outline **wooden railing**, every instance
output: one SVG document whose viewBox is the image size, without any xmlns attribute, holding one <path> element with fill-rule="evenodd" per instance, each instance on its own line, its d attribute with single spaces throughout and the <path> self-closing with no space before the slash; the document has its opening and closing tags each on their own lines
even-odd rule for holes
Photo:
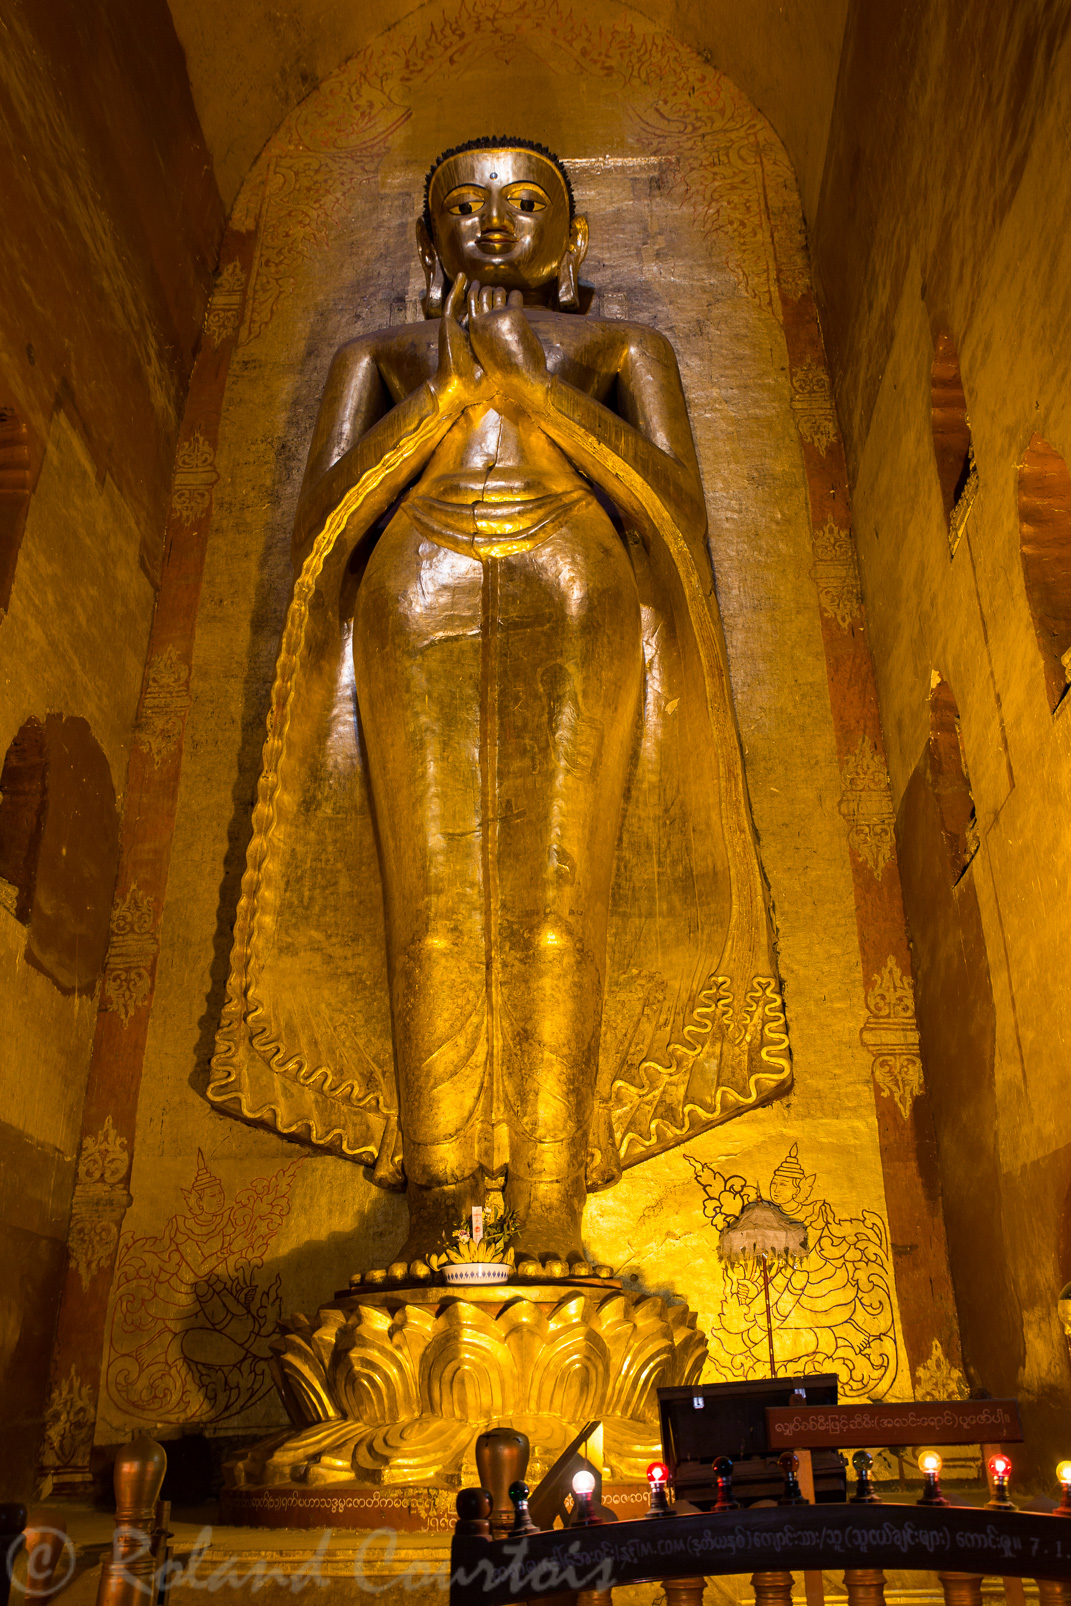
<svg viewBox="0 0 1071 1606">
<path fill-rule="evenodd" d="M 579 1593 L 585 1600 L 608 1602 L 614 1586 L 652 1580 L 662 1582 L 673 1606 L 699 1606 L 706 1577 L 752 1573 L 757 1606 L 789 1606 L 793 1572 L 843 1571 L 850 1606 L 884 1606 L 884 1569 L 937 1572 L 948 1606 L 980 1606 L 982 1576 L 1037 1579 L 1041 1606 L 1071 1606 L 1071 1521 L 1045 1514 L 948 1506 L 830 1504 L 673 1515 L 609 1524 L 551 1530 L 495 1540 L 488 1538 L 478 1491 L 467 1490 L 458 1499 L 459 1518 L 452 1543 L 449 1606 L 497 1606 Z"/>
</svg>

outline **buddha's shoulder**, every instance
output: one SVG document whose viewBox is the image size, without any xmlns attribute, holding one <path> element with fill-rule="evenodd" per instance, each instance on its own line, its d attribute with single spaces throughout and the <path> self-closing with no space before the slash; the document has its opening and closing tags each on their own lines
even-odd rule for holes
<svg viewBox="0 0 1071 1606">
<path fill-rule="evenodd" d="M 357 335 L 336 349 L 332 364 L 341 367 L 351 367 L 368 357 L 376 359 L 388 354 L 421 353 L 438 346 L 438 320 L 430 320 L 382 328 Z"/>
<path fill-rule="evenodd" d="M 540 309 L 530 315 L 533 325 L 542 333 L 550 333 L 564 345 L 575 347 L 587 342 L 596 342 L 655 353 L 672 352 L 672 344 L 666 336 L 654 327 L 633 321 L 601 317 L 590 314 L 580 315 Z"/>
<path fill-rule="evenodd" d="M 672 343 L 658 329 L 638 322 L 566 313 L 544 308 L 533 308 L 527 314 L 533 327 L 544 341 L 551 341 L 572 352 L 597 346 L 623 354 L 628 351 L 664 358 L 673 352 Z M 378 362 L 405 357 L 420 359 L 437 351 L 440 323 L 433 319 L 378 329 L 360 334 L 338 348 L 332 362 L 336 369 L 352 369 L 368 358 Z"/>
</svg>

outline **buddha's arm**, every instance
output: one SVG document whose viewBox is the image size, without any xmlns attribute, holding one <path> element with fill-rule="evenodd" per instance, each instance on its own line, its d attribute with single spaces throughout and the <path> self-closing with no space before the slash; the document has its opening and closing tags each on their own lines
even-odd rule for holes
<svg viewBox="0 0 1071 1606">
<path fill-rule="evenodd" d="M 557 376 L 550 379 L 541 423 L 580 468 L 613 496 L 628 513 L 648 520 L 652 492 L 690 542 L 702 543 L 706 533 L 707 519 L 697 461 L 675 355 L 667 340 L 652 330 L 638 330 L 630 340 L 618 371 L 618 397 L 623 417 Z"/>
<path fill-rule="evenodd" d="M 299 500 L 293 540 L 295 560 L 301 563 L 319 532 L 334 515 L 357 518 L 350 531 L 356 536 L 371 526 L 422 467 L 476 391 L 475 368 L 464 336 L 455 318 L 452 295 L 441 319 L 438 372 L 393 407 L 377 361 L 375 336 L 347 344 L 335 356 L 324 391 Z"/>
<path fill-rule="evenodd" d="M 457 415 L 441 413 L 428 381 L 392 408 L 372 354 L 344 348 L 336 355 L 325 389 L 299 502 L 293 538 L 295 560 L 300 562 L 331 515 L 345 503 L 360 511 L 360 527 L 368 528 L 424 464 Z"/>
<path fill-rule="evenodd" d="M 471 343 L 491 382 L 521 405 L 582 471 L 607 491 L 628 515 L 648 527 L 657 514 L 656 502 L 694 547 L 701 547 L 706 530 L 706 513 L 696 457 L 675 355 L 669 343 L 654 330 L 605 328 L 605 361 L 615 374 L 623 417 L 559 377 L 548 374 L 541 344 L 521 309 L 514 307 L 470 319 Z"/>
</svg>

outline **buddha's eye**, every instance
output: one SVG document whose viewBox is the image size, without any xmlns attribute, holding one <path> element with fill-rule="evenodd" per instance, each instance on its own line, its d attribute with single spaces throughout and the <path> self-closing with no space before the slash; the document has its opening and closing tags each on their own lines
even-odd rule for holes
<svg viewBox="0 0 1071 1606">
<path fill-rule="evenodd" d="M 504 193 L 509 203 L 523 213 L 536 213 L 545 210 L 549 203 L 549 198 L 540 186 L 527 182 L 522 185 L 513 186 Z"/>
<path fill-rule="evenodd" d="M 486 197 L 486 192 L 476 186 L 460 186 L 448 194 L 445 199 L 445 209 L 454 216 L 469 216 L 479 211 Z"/>
</svg>

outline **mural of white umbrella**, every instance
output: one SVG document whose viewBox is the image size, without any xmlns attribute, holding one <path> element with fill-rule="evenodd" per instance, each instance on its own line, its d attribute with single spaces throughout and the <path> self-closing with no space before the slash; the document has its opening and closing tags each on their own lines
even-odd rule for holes
<svg viewBox="0 0 1071 1606">
<path fill-rule="evenodd" d="M 775 1203 L 760 1197 L 745 1205 L 738 1217 L 723 1228 L 718 1241 L 719 1258 L 732 1268 L 741 1267 L 754 1275 L 761 1263 L 763 1282 L 771 1378 L 776 1376 L 772 1313 L 769 1288 L 769 1266 L 787 1265 L 803 1259 L 808 1251 L 807 1229 L 805 1224 L 788 1215 Z"/>
</svg>

